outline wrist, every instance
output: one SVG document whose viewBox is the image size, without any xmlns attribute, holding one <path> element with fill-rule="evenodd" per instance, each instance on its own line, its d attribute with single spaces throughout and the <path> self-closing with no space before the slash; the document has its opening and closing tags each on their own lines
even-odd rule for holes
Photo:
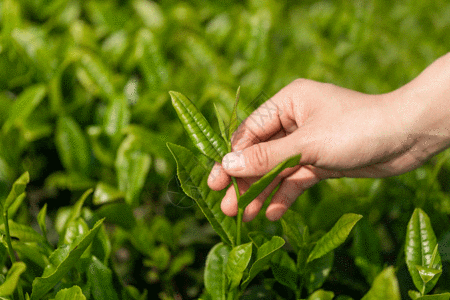
<svg viewBox="0 0 450 300">
<path fill-rule="evenodd" d="M 450 146 L 450 53 L 437 60 L 422 72 L 419 76 L 409 83 L 392 93 L 388 94 L 392 101 L 393 109 L 397 124 L 397 130 L 402 132 L 407 144 L 410 144 L 420 157 L 425 160 L 439 152 L 444 150 Z"/>
</svg>

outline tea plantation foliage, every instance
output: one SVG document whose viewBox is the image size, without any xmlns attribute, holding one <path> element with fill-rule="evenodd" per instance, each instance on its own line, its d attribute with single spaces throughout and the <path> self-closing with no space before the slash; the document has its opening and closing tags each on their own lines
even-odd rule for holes
<svg viewBox="0 0 450 300">
<path fill-rule="evenodd" d="M 394 90 L 414 78 L 428 65 L 450 49 L 450 2 L 442 1 L 259 1 L 35 0 L 1 0 L 0 5 L 0 194 L 2 217 L 0 221 L 0 299 L 214 299 L 205 266 L 213 258 L 235 255 L 225 244 L 194 200 L 186 195 L 177 176 L 177 166 L 166 143 L 182 145 L 192 151 L 202 165 L 211 167 L 211 161 L 197 151 L 183 128 L 172 105 L 169 91 L 181 92 L 191 100 L 219 134 L 214 105 L 226 122 L 233 109 L 236 90 L 240 85 L 240 101 L 237 114 L 239 121 L 284 86 L 299 77 L 331 83 L 366 93 L 382 93 Z M 450 154 L 447 150 L 419 169 L 400 176 L 383 179 L 335 179 L 322 182 L 301 195 L 282 221 L 268 222 L 262 213 L 252 222 L 244 224 L 242 237 L 248 256 L 249 268 L 240 271 L 250 280 L 240 284 L 240 278 L 227 278 L 226 287 L 245 284 L 242 299 L 364 299 L 450 299 Z M 303 258 L 296 255 L 308 239 L 308 252 L 347 218 L 353 220 L 346 235 L 334 251 Z M 263 262 L 262 249 L 269 240 L 274 250 Z M 424 250 L 424 241 L 436 245 L 422 257 L 414 251 Z M 282 275 L 293 268 L 299 272 L 294 279 Z M 419 241 L 410 236 L 416 228 L 424 236 Z M 314 262 L 319 260 L 304 271 L 300 262 Z M 418 248 L 408 245 L 407 240 L 415 242 Z M 411 260 L 408 251 L 416 253 Z"/>
</svg>

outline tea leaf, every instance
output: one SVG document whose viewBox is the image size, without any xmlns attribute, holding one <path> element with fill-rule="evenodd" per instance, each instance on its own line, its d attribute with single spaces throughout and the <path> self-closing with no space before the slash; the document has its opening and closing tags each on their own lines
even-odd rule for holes
<svg viewBox="0 0 450 300">
<path fill-rule="evenodd" d="M 297 290 L 298 278 L 298 273 L 296 265 L 293 259 L 289 255 L 286 250 L 282 249 L 276 252 L 273 256 L 271 260 L 271 266 L 273 274 L 276 280 L 282 284 L 290 288 L 294 291 Z"/>
<path fill-rule="evenodd" d="M 100 219 L 88 233 L 80 237 L 73 243 L 69 247 L 65 246 L 56 250 L 51 256 L 58 255 L 58 259 L 53 259 L 52 262 L 58 262 L 58 264 L 53 266 L 49 272 L 44 272 L 43 277 L 37 277 L 33 280 L 32 287 L 31 300 L 36 300 L 41 298 L 57 284 L 62 278 L 78 261 L 81 256 L 91 243 L 104 221 Z"/>
<path fill-rule="evenodd" d="M 87 140 L 82 130 L 77 122 L 68 116 L 58 118 L 55 136 L 55 143 L 62 163 L 67 170 L 87 176 L 90 168 L 90 152 Z"/>
<path fill-rule="evenodd" d="M 296 252 L 299 252 L 305 241 L 303 236 L 306 226 L 303 219 L 300 214 L 292 210 L 287 210 L 281 219 L 281 223 L 283 228 L 283 232 L 287 237 L 289 242 Z"/>
<path fill-rule="evenodd" d="M 93 256 L 89 265 L 87 274 L 88 282 L 90 283 L 92 296 L 95 300 L 108 299 L 114 300 L 119 299 L 113 285 L 112 276 L 112 271 L 108 268 L 99 260 L 94 256 Z"/>
<path fill-rule="evenodd" d="M 229 289 L 232 290 L 239 286 L 241 280 L 243 276 L 243 273 L 246 269 L 250 261 L 252 252 L 252 243 L 250 242 L 245 244 L 239 245 L 233 248 L 229 254 L 226 269 L 226 274 L 229 281 Z"/>
<path fill-rule="evenodd" d="M 277 236 L 273 236 L 271 239 L 263 244 L 257 249 L 256 260 L 252 265 L 250 269 L 249 273 L 243 283 L 243 287 L 246 287 L 255 276 L 267 266 L 275 252 L 283 246 L 285 242 L 281 237 Z"/>
<path fill-rule="evenodd" d="M 226 274 L 226 270 L 228 258 L 230 252 L 230 248 L 227 244 L 219 243 L 214 246 L 210 251 L 206 259 L 206 263 L 204 275 L 204 283 L 206 289 L 213 299 L 221 300 L 225 300 L 226 294 L 227 281 Z"/>
<path fill-rule="evenodd" d="M 117 175 L 117 179 L 119 190 L 125 194 L 125 201 L 132 207 L 136 207 L 139 203 L 142 187 L 143 189 L 150 167 L 151 161 L 151 156 L 140 149 L 139 144 L 133 136 L 129 136 L 123 140 L 117 152 L 115 167 Z"/>
<path fill-rule="evenodd" d="M 243 194 L 240 197 L 238 204 L 239 208 L 244 208 L 260 194 L 264 191 L 264 190 L 284 169 L 296 166 L 299 163 L 301 155 L 297 155 L 286 160 L 278 165 L 250 186 L 248 190 Z"/>
<path fill-rule="evenodd" d="M 196 147 L 204 154 L 217 162 L 221 163 L 222 158 L 227 152 L 227 147 L 223 139 L 220 138 L 214 131 L 206 119 L 190 100 L 180 93 L 171 91 L 169 93 L 171 97 L 173 106 L 175 109 L 186 131 Z"/>
<path fill-rule="evenodd" d="M 27 225 L 17 223 L 10 219 L 11 220 L 8 220 L 9 229 L 11 238 L 17 239 L 18 241 L 23 242 L 42 242 L 44 241 L 43 237 L 39 234 L 31 227 Z M 0 232 L 5 235 L 5 224 L 1 224 L 0 227 Z"/>
<path fill-rule="evenodd" d="M 318 241 L 313 249 L 310 254 L 307 260 L 308 263 L 315 259 L 319 258 L 338 247 L 345 241 L 347 237 L 350 233 L 353 227 L 363 216 L 350 213 L 342 216 L 336 223 L 331 230 L 327 233 Z"/>
<path fill-rule="evenodd" d="M 0 285 L 0 297 L 3 297 L 12 295 L 16 289 L 18 283 L 20 278 L 20 275 L 26 270 L 26 266 L 24 262 L 14 262 L 11 267 L 7 272 L 5 281 Z"/>
<path fill-rule="evenodd" d="M 228 134 L 227 134 L 224 121 L 220 114 L 216 105 L 214 103 L 215 112 L 217 120 L 219 124 L 219 127 L 221 135 L 223 139 L 226 143 L 228 147 L 228 151 L 231 151 L 231 143 L 229 140 Z"/>
<path fill-rule="evenodd" d="M 377 276 L 374 281 L 371 288 L 368 292 L 361 300 L 371 300 L 386 299 L 399 300 L 401 299 L 400 292 L 396 275 L 393 267 L 388 267 Z"/>
<path fill-rule="evenodd" d="M 194 154 L 184 147 L 169 143 L 167 145 L 172 153 L 177 163 L 177 174 L 184 192 L 190 197 L 194 199 L 216 232 L 221 238 L 223 242 L 229 245 L 233 245 L 236 229 L 236 225 L 234 219 L 228 217 L 221 211 L 219 199 L 222 199 L 225 191 L 217 192 L 210 190 L 207 184 L 207 176 L 205 176 L 209 171 L 202 163 L 195 158 Z"/>
<path fill-rule="evenodd" d="M 450 300 L 450 293 L 442 293 L 444 294 L 439 294 L 427 295 L 416 298 L 416 300 Z"/>
<path fill-rule="evenodd" d="M 234 132 L 238 127 L 239 126 L 237 112 L 238 105 L 240 94 L 240 87 L 238 87 L 238 89 L 236 93 L 236 98 L 231 115 L 230 120 L 228 131 L 228 137 L 231 138 L 231 137 Z"/>
<path fill-rule="evenodd" d="M 441 273 L 437 273 L 431 278 L 427 277 L 427 281 L 422 277 L 418 268 L 425 268 L 438 270 L 442 269 L 441 259 L 439 253 L 436 249 L 437 245 L 437 241 L 428 216 L 424 211 L 417 207 L 414 211 L 408 224 L 405 243 L 405 258 L 408 268 L 410 274 L 417 289 L 423 294 L 428 293 L 435 285 Z"/>
<path fill-rule="evenodd" d="M 364 218 L 355 226 L 354 235 L 353 248 L 355 259 L 355 263 L 366 278 L 367 282 L 371 284 L 375 278 L 382 270 L 381 247 L 380 242 L 376 233 L 369 222 Z"/>
<path fill-rule="evenodd" d="M 310 294 L 315 290 L 321 287 L 327 278 L 330 272 L 333 265 L 334 257 L 334 253 L 335 252 L 331 251 L 319 258 L 314 260 L 309 263 L 306 275 L 304 275 L 305 279 L 305 284 L 307 289 Z"/>
<path fill-rule="evenodd" d="M 332 300 L 334 297 L 334 293 L 330 291 L 318 290 L 317 290 L 308 297 L 307 300 Z"/>
<path fill-rule="evenodd" d="M 75 285 L 70 288 L 63 289 L 58 292 L 53 300 L 86 300 L 86 298 L 82 292 L 81 288 L 80 287 Z"/>
<path fill-rule="evenodd" d="M 8 118 L 3 125 L 2 130 L 5 134 L 14 126 L 22 126 L 26 120 L 37 106 L 39 105 L 44 98 L 46 94 L 46 86 L 42 84 L 38 84 L 27 88 L 23 91 L 15 101 L 13 105 L 10 110 Z"/>
<path fill-rule="evenodd" d="M 25 172 L 15 181 L 10 192 L 7 197 L 4 203 L 3 204 L 3 211 L 4 211 L 8 210 L 10 206 L 14 203 L 19 196 L 24 193 L 26 186 L 29 182 L 30 180 L 29 173 Z"/>
<path fill-rule="evenodd" d="M 47 203 L 45 203 L 41 210 L 39 212 L 37 218 L 38 223 L 43 235 L 44 239 L 47 240 L 47 228 L 46 223 L 47 207 Z"/>
</svg>

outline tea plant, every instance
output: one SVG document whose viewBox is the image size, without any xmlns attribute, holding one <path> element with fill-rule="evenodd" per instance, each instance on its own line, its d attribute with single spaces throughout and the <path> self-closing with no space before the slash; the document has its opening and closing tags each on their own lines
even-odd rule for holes
<svg viewBox="0 0 450 300">
<path fill-rule="evenodd" d="M 261 231 L 253 231 L 248 233 L 247 237 L 242 237 L 243 227 L 242 218 L 244 210 L 249 203 L 256 198 L 281 171 L 299 164 L 300 155 L 288 159 L 277 166 L 254 183 L 242 195 L 239 191 L 236 179 L 232 178 L 238 202 L 238 212 L 236 221 L 221 212 L 219 205 L 224 193 L 211 191 L 206 182 L 210 169 L 203 158 L 197 158 L 189 149 L 168 142 L 168 146 L 177 163 L 177 174 L 184 192 L 196 201 L 210 223 L 222 240 L 211 249 L 206 260 L 204 279 L 205 289 L 202 299 L 240 299 L 257 275 L 270 265 L 275 280 L 289 288 L 295 293 L 295 298 L 300 300 L 305 289 L 310 299 L 333 299 L 335 293 L 320 289 L 327 278 L 333 265 L 333 250 L 342 245 L 362 215 L 350 213 L 342 215 L 330 230 L 324 234 L 320 232 L 310 233 L 301 216 L 293 211 L 289 211 L 281 218 L 283 232 L 292 248 L 295 259 L 283 248 L 285 241 L 281 236 L 269 236 Z M 426 299 L 426 295 L 435 285 L 442 271 L 442 266 L 437 243 L 428 216 L 420 209 L 416 209 L 411 217 L 406 234 L 405 255 L 408 269 L 419 292 L 409 291 L 411 299 Z M 219 123 L 220 135 L 216 133 L 201 113 L 187 97 L 177 92 L 170 92 L 172 103 L 184 127 L 194 144 L 203 155 L 219 163 L 227 152 L 231 150 L 230 136 L 237 127 L 237 103 L 240 89 L 227 128 L 216 108 L 216 116 Z M 371 272 L 372 287 L 362 299 L 400 299 L 399 289 L 393 266 L 383 269 L 376 265 L 370 265 L 372 259 L 368 254 L 362 253 L 368 260 L 358 262 L 366 272 Z M 437 299 L 449 299 L 450 292 L 433 296 Z"/>
</svg>

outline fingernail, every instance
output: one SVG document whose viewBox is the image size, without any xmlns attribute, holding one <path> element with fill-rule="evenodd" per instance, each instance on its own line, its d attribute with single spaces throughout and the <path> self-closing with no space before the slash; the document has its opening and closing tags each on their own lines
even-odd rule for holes
<svg viewBox="0 0 450 300">
<path fill-rule="evenodd" d="M 222 161 L 222 165 L 226 170 L 237 169 L 241 169 L 245 168 L 245 158 L 241 151 L 236 151 L 238 152 L 232 152 L 225 155 Z"/>
</svg>

